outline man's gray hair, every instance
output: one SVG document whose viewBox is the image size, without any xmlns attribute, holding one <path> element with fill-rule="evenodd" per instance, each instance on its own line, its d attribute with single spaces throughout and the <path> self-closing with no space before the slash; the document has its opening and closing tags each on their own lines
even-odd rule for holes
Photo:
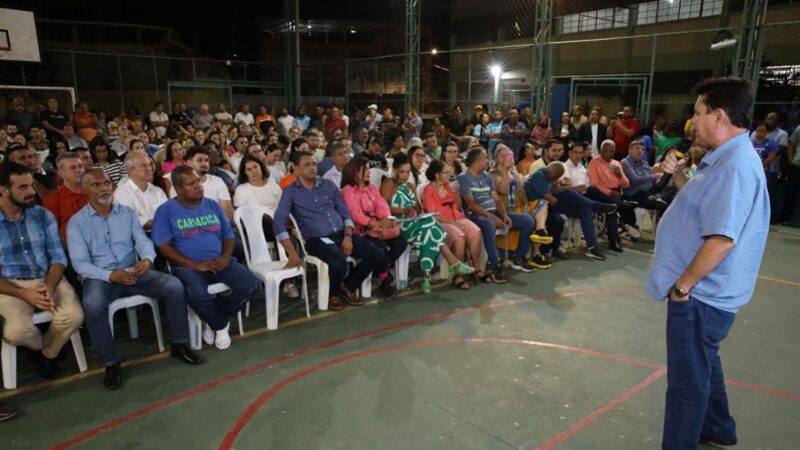
<svg viewBox="0 0 800 450">
<path fill-rule="evenodd" d="M 140 152 L 132 152 L 132 151 L 127 153 L 125 157 L 124 164 L 125 167 L 128 172 L 136 165 L 135 159 L 137 155 L 139 155 L 143 156 L 147 159 L 149 159 L 144 153 Z"/>
<path fill-rule="evenodd" d="M 616 146 L 614 141 L 610 139 L 607 139 L 603 140 L 600 146 L 601 150 L 604 146 L 608 145 L 611 145 L 615 150 L 616 148 Z"/>
<path fill-rule="evenodd" d="M 104 177 L 109 178 L 103 169 L 96 167 L 92 167 L 94 168 L 89 168 L 82 174 L 81 179 L 81 186 L 86 188 L 90 182 L 90 178 L 97 174 L 102 174 Z"/>
<path fill-rule="evenodd" d="M 56 160 L 56 164 L 57 168 L 60 168 L 62 164 L 62 161 L 72 158 L 80 158 L 80 156 L 75 152 L 71 151 L 67 151 L 57 156 Z"/>
</svg>

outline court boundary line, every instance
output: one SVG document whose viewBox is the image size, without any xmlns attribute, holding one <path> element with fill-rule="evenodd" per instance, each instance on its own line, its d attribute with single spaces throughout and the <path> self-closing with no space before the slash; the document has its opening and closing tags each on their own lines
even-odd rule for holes
<svg viewBox="0 0 800 450">
<path fill-rule="evenodd" d="M 495 338 L 450 338 L 446 339 L 415 341 L 406 343 L 368 349 L 338 356 L 295 372 L 273 384 L 248 405 L 228 430 L 218 448 L 220 450 L 231 450 L 236 440 L 255 415 L 274 397 L 294 382 L 332 367 L 355 360 L 396 351 L 454 344 L 508 344 L 557 350 L 592 356 L 606 360 L 657 369 L 644 380 L 615 397 L 541 445 L 537 449 L 548 450 L 560 444 L 604 415 L 618 405 L 636 394 L 666 374 L 666 367 L 633 358 L 571 346 L 530 340 Z"/>
</svg>

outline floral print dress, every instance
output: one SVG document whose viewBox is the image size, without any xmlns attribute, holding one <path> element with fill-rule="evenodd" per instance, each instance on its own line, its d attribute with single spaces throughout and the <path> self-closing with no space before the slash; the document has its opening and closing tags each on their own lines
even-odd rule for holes
<svg viewBox="0 0 800 450">
<path fill-rule="evenodd" d="M 447 236 L 445 231 L 434 217 L 426 217 L 428 218 L 412 221 L 401 222 L 401 234 L 407 241 L 411 245 L 419 250 L 420 254 L 420 261 L 423 271 L 429 273 L 433 270 L 437 256 L 439 255 L 441 248 L 447 241 Z M 400 184 L 390 203 L 390 207 L 401 208 L 413 208 L 416 204 L 416 196 L 407 186 Z M 400 218 L 406 218 L 406 215 L 395 215 Z"/>
</svg>

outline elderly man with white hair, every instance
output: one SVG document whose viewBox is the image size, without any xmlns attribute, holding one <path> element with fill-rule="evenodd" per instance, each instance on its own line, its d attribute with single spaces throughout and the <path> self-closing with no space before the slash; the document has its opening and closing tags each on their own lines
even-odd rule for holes
<svg viewBox="0 0 800 450">
<path fill-rule="evenodd" d="M 209 106 L 206 104 L 202 104 L 200 107 L 200 111 L 192 117 L 192 125 L 197 129 L 205 129 L 213 125 L 215 119 L 214 115 L 210 114 L 209 110 Z"/>
<path fill-rule="evenodd" d="M 153 185 L 154 167 L 148 156 L 142 152 L 129 152 L 126 156 L 124 164 L 128 174 L 127 180 L 119 184 L 113 195 L 114 202 L 129 207 L 134 211 L 142 226 L 146 231 L 150 230 L 155 212 L 159 206 L 168 200 L 166 194 L 159 188 Z"/>
</svg>

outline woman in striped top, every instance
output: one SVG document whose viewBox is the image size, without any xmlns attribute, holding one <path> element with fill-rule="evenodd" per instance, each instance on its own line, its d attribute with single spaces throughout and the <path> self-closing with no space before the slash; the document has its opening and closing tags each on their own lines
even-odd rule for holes
<svg viewBox="0 0 800 450">
<path fill-rule="evenodd" d="M 96 136 L 89 144 L 90 153 L 94 163 L 93 167 L 102 169 L 108 176 L 111 182 L 116 185 L 122 177 L 124 169 L 124 163 L 113 150 L 112 152 L 108 142 L 103 136 Z"/>
</svg>

